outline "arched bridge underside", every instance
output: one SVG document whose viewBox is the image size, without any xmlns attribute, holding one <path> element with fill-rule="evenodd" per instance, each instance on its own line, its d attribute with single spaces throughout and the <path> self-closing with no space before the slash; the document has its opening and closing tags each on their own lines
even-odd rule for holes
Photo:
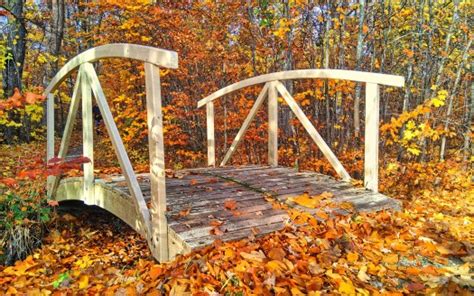
<svg viewBox="0 0 474 296">
<path fill-rule="evenodd" d="M 48 182 L 48 193 L 50 197 L 59 201 L 68 200 L 82 200 L 87 204 L 99 206 L 116 215 L 145 237 L 155 259 L 168 261 L 178 254 L 185 253 L 210 244 L 216 239 L 228 241 L 269 233 L 282 228 L 289 219 L 287 212 L 274 207 L 274 202 L 282 202 L 309 212 L 321 210 L 329 212 L 338 210 L 337 206 L 330 206 L 318 209 L 302 207 L 291 198 L 307 193 L 310 197 L 326 192 L 331 193 L 331 204 L 340 204 L 351 203 L 356 211 L 377 211 L 383 209 L 400 209 L 400 203 L 378 192 L 379 98 L 379 84 L 400 87 L 404 85 L 404 77 L 354 71 L 323 69 L 298 70 L 266 74 L 238 82 L 219 90 L 198 102 L 198 107 L 206 106 L 207 128 L 208 167 L 178 171 L 173 177 L 167 177 L 165 171 L 161 92 L 160 83 L 160 67 L 176 69 L 178 65 L 178 57 L 176 52 L 144 46 L 129 44 L 110 44 L 88 50 L 69 61 L 54 77 L 44 93 L 47 97 L 47 161 L 67 158 L 69 144 L 75 120 L 81 102 L 83 144 L 79 153 L 91 160 L 83 165 L 83 177 L 67 178 L 49 177 Z M 315 79 L 350 80 L 365 84 L 364 175 L 364 188 L 356 188 L 351 185 L 351 177 L 292 96 L 280 81 L 291 79 Z M 92 63 L 105 58 L 127 58 L 144 62 L 145 76 L 150 172 L 146 174 L 135 174 Z M 339 176 L 339 180 L 313 172 L 302 172 L 278 165 L 278 95 L 287 104 Z M 214 101 L 229 93 L 258 83 L 264 85 L 248 115 L 220 164 L 216 167 L 214 128 Z M 266 99 L 268 111 L 268 165 L 257 165 L 237 167 L 227 165 L 253 119 Z M 94 98 L 99 109 L 123 174 L 99 178 L 94 175 L 93 131 L 92 102 Z M 60 146 L 57 152 L 55 148 L 54 99 L 57 88 L 76 68 L 78 73 Z"/>
</svg>

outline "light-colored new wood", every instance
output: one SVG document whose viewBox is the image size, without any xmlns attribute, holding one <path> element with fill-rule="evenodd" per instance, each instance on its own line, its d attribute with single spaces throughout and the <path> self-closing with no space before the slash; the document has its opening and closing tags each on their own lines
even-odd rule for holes
<svg viewBox="0 0 474 296">
<path fill-rule="evenodd" d="M 165 164 L 163 130 L 162 107 L 160 81 L 160 71 L 158 67 L 149 63 L 145 63 L 145 70 L 146 97 L 147 107 L 147 121 L 149 132 L 149 137 L 150 178 L 151 194 L 151 215 L 152 245 L 151 249 L 155 257 L 161 262 L 167 261 L 169 258 L 168 229 L 166 215 L 166 197 Z"/>
<path fill-rule="evenodd" d="M 279 80 L 306 79 L 315 79 L 319 78 L 324 79 L 332 79 L 349 80 L 359 82 L 367 82 L 390 86 L 395 86 L 402 87 L 404 84 L 404 77 L 392 75 L 357 71 L 330 69 L 307 69 L 303 70 L 296 70 L 279 72 L 262 75 L 244 80 L 233 84 L 221 89 L 206 97 L 198 102 L 198 107 L 201 107 L 210 102 L 222 96 L 237 90 L 254 85 Z"/>
<path fill-rule="evenodd" d="M 138 60 L 158 66 L 175 69 L 178 67 L 178 56 L 176 52 L 152 47 L 133 44 L 115 43 L 117 44 L 108 44 L 89 49 L 78 55 L 66 63 L 53 78 L 43 94 L 47 95 L 55 90 L 59 85 L 63 81 L 71 74 L 74 69 L 85 63 L 97 61 L 97 60 L 107 58 L 126 58 Z"/>
<path fill-rule="evenodd" d="M 366 83 L 366 100 L 365 104 L 366 108 L 365 123 L 365 150 L 364 173 L 364 186 L 368 189 L 378 193 L 378 173 L 379 165 L 378 167 L 379 143 L 379 85 L 372 83 Z"/>
<path fill-rule="evenodd" d="M 92 65 L 92 64 L 87 63 L 83 64 L 84 70 L 83 75 L 84 81 L 88 81 L 95 97 L 109 135 L 120 165 L 123 174 L 129 189 L 131 193 L 132 199 L 135 205 L 135 209 L 142 220 L 142 225 L 146 226 L 144 233 L 151 234 L 150 215 L 146 203 L 144 199 L 133 168 L 129 159 L 117 128 L 114 121 L 113 116 L 108 106 L 107 102 L 96 73 Z M 84 92 L 82 92 L 82 97 L 84 101 Z"/>
<path fill-rule="evenodd" d="M 350 176 L 340 162 L 309 120 L 293 98 L 288 92 L 284 85 L 280 82 L 275 82 L 277 90 L 283 97 L 291 109 L 297 117 L 321 151 L 325 156 L 336 171 L 339 176 L 345 181 L 350 181 L 351 177 Z"/>
<path fill-rule="evenodd" d="M 214 126 L 215 122 L 214 111 L 214 102 L 211 102 L 206 105 L 206 116 L 207 138 L 207 148 L 208 162 L 208 166 L 215 166 L 215 131 Z"/>
<path fill-rule="evenodd" d="M 55 153 L 54 148 L 54 136 L 55 132 L 54 119 L 54 94 L 48 94 L 47 97 L 46 115 L 47 117 L 47 152 L 46 159 L 47 163 L 51 158 L 53 158 Z M 53 179 L 52 176 L 49 176 L 47 182 L 47 188 L 48 196 L 52 196 Z"/>
<path fill-rule="evenodd" d="M 71 98 L 69 110 L 68 115 L 61 142 L 60 148 L 58 154 L 58 158 L 65 159 L 67 155 L 70 140 L 74 126 L 75 120 L 79 106 L 81 94 L 81 74 L 82 70 L 80 69 L 74 86 L 73 93 Z M 49 196 L 53 196 L 56 190 L 59 183 L 59 176 L 52 176 L 51 179 L 52 186 L 51 191 Z"/>
<path fill-rule="evenodd" d="M 249 113 L 233 141 L 225 156 L 220 165 L 221 166 L 225 166 L 228 161 L 236 149 L 238 145 L 242 139 L 250 124 L 256 115 L 259 107 L 261 106 L 263 102 L 266 97 L 269 87 L 269 83 L 266 83 L 257 98 Z"/>
<path fill-rule="evenodd" d="M 90 205 L 95 203 L 94 194 L 94 164 L 93 143 L 94 125 L 92 110 L 92 99 L 91 88 L 87 79 L 81 79 L 80 83 L 81 87 L 82 107 L 82 119 L 83 127 L 82 125 L 83 139 L 83 156 L 87 157 L 90 161 L 83 164 L 84 186 L 84 191 L 85 203 Z M 81 75 L 85 75 L 84 72 L 88 64 L 91 68 L 93 65 L 85 63 L 81 67 Z"/>
<path fill-rule="evenodd" d="M 270 166 L 278 166 L 278 99 L 276 86 L 276 82 L 270 82 L 268 93 L 268 162 Z"/>
</svg>

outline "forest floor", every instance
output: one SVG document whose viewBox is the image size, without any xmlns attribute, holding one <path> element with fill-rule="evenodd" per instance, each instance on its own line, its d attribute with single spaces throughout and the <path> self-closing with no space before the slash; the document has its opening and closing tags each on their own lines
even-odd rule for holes
<svg viewBox="0 0 474 296">
<path fill-rule="evenodd" d="M 58 208 L 42 246 L 24 260 L 18 261 L 12 266 L 0 266 L 0 292 L 7 294 L 50 295 L 84 294 L 125 295 L 151 294 L 190 295 L 305 295 L 336 294 L 351 295 L 448 294 L 470 295 L 474 290 L 474 191 L 470 174 L 458 168 L 449 170 L 453 163 L 441 165 L 444 172 L 440 175 L 438 167 L 418 167 L 417 170 L 426 172 L 426 176 L 410 176 L 410 169 L 382 173 L 382 183 L 391 196 L 402 200 L 405 208 L 399 212 L 382 212 L 366 214 L 353 212 L 346 216 L 325 217 L 324 221 L 295 210 L 289 210 L 292 219 L 284 229 L 269 235 L 224 243 L 217 240 L 213 245 L 178 258 L 170 263 L 158 264 L 151 256 L 144 239 L 114 216 L 95 207 L 88 207 L 70 203 Z M 401 174 L 418 180 L 409 184 L 401 181 Z M 430 170 L 438 173 L 436 178 L 430 175 Z M 26 146 L 16 153 L 25 153 Z M 5 158 L 1 162 L 13 161 Z"/>
</svg>

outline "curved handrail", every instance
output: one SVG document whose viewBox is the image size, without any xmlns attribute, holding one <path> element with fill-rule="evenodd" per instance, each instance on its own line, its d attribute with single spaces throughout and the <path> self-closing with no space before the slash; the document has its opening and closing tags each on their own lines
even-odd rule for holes
<svg viewBox="0 0 474 296">
<path fill-rule="evenodd" d="M 303 70 L 296 70 L 277 72 L 258 76 L 246 79 L 235 83 L 221 89 L 202 99 L 198 103 L 198 108 L 199 108 L 216 99 L 222 96 L 237 90 L 250 86 L 277 80 L 306 79 L 318 79 L 316 78 L 330 79 L 349 80 L 359 82 L 372 83 L 390 86 L 400 87 L 404 86 L 404 77 L 400 76 L 376 73 L 371 73 L 367 72 L 346 70 L 328 69 L 305 69 Z"/>
<path fill-rule="evenodd" d="M 53 78 L 44 92 L 45 97 L 46 96 L 55 90 L 59 84 L 67 78 L 75 68 L 79 67 L 83 63 L 96 61 L 100 59 L 109 58 L 126 58 L 138 60 L 158 66 L 175 69 L 178 67 L 178 56 L 176 52 L 147 46 L 132 44 L 118 43 L 99 46 L 89 49 L 78 55 L 66 63 Z"/>
</svg>

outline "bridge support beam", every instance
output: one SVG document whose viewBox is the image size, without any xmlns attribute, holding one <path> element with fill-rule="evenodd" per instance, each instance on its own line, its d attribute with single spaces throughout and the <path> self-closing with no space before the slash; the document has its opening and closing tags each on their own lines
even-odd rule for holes
<svg viewBox="0 0 474 296">
<path fill-rule="evenodd" d="M 278 98 L 276 86 L 276 82 L 270 82 L 268 93 L 268 154 L 268 162 L 270 166 L 278 166 Z"/>
<path fill-rule="evenodd" d="M 160 71 L 158 67 L 149 63 L 145 63 L 145 79 L 146 91 L 147 113 L 147 120 L 149 135 L 150 180 L 151 190 L 151 202 L 152 206 L 151 211 L 151 234 L 152 246 L 150 246 L 153 255 L 161 262 L 167 261 L 169 257 L 168 228 L 166 214 L 166 193 L 165 170 L 163 128 L 162 107 L 160 81 Z"/>
<path fill-rule="evenodd" d="M 379 96 L 379 85 L 374 83 L 366 83 L 366 100 L 365 104 L 366 108 L 365 113 L 365 149 L 364 172 L 364 184 L 365 188 L 378 193 L 378 171 L 379 167 L 378 163 L 379 149 Z"/>
<path fill-rule="evenodd" d="M 83 156 L 87 157 L 90 161 L 83 164 L 84 185 L 84 189 L 83 191 L 85 203 L 89 205 L 95 204 L 94 189 L 94 170 L 93 137 L 94 132 L 92 110 L 92 92 L 91 87 L 87 79 L 81 79 L 80 82 L 81 87 L 82 105 L 83 139 Z M 80 67 L 81 75 L 84 75 L 85 64 Z M 91 68 L 93 66 L 89 64 Z"/>
<path fill-rule="evenodd" d="M 207 146 L 208 162 L 208 166 L 214 166 L 216 165 L 215 160 L 215 135 L 214 126 L 215 122 L 214 115 L 214 102 L 211 102 L 206 105 L 206 114 L 207 136 Z"/>
</svg>

